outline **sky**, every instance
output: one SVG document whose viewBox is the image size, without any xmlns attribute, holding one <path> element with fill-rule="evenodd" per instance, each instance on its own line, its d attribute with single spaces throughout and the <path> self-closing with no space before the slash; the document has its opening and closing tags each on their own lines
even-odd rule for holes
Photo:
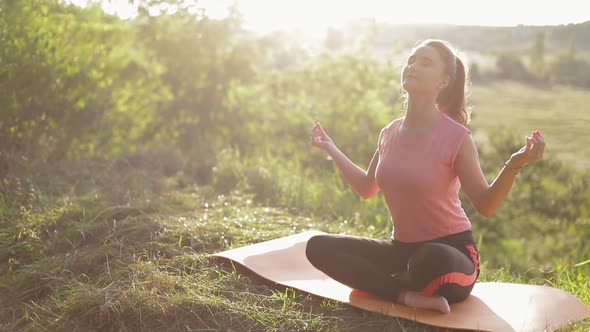
<svg viewBox="0 0 590 332">
<path fill-rule="evenodd" d="M 533 0 L 499 0 L 489 1 L 467 0 L 416 0 L 412 1 L 372 0 L 237 0 L 238 5 L 252 29 L 263 32 L 284 27 L 299 29 L 312 32 L 322 30 L 331 25 L 336 25 L 356 17 L 372 17 L 381 22 L 404 24 L 413 23 L 438 23 L 464 25 L 508 26 L 523 25 L 553 25 L 584 22 L 590 19 L 590 13 L 585 0 L 563 0 L 555 1 Z M 235 1 L 213 0 L 206 0 L 200 2 L 206 4 L 212 14 L 220 14 L 227 5 Z"/>
<path fill-rule="evenodd" d="M 560 0 L 556 1 L 534 0 L 495 0 L 491 1 L 465 0 L 414 0 L 406 1 L 382 0 L 206 0 L 196 1 L 206 8 L 209 16 L 219 18 L 226 15 L 228 6 L 236 3 L 246 22 L 246 28 L 263 33 L 280 29 L 297 30 L 312 35 L 323 35 L 327 27 L 340 25 L 349 20 L 360 17 L 373 18 L 378 22 L 398 24 L 423 23 L 435 23 L 465 25 L 501 26 L 530 25 L 554 25 L 584 22 L 590 20 L 590 11 L 586 10 L 587 5 L 585 0 Z M 125 18 L 134 17 L 136 9 L 130 0 L 105 0 L 102 5 L 106 12 Z M 88 0 L 70 0 L 71 2 L 82 4 Z"/>
</svg>

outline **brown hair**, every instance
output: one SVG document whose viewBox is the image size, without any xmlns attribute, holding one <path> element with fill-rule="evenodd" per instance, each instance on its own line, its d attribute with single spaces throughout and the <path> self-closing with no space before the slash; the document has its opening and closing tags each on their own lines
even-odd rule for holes
<svg viewBox="0 0 590 332">
<path fill-rule="evenodd" d="M 435 39 L 428 39 L 423 41 L 419 41 L 414 47 L 425 45 L 435 48 L 438 52 L 445 64 L 445 71 L 450 77 L 449 83 L 439 94 L 436 101 L 436 105 L 438 109 L 459 123 L 465 126 L 469 124 L 471 119 L 470 115 L 470 111 L 466 106 L 466 100 L 469 84 L 468 74 L 467 69 L 464 65 L 462 60 L 458 57 L 454 48 L 447 41 Z"/>
</svg>

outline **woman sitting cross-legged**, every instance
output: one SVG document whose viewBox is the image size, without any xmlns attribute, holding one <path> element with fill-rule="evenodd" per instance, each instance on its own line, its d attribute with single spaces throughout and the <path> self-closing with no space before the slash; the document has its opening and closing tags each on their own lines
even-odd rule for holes
<svg viewBox="0 0 590 332">
<path fill-rule="evenodd" d="M 469 113 L 465 108 L 466 69 L 462 61 L 447 41 L 429 39 L 419 43 L 412 49 L 402 70 L 401 81 L 406 100 L 405 116 L 392 121 L 381 130 L 376 149 L 367 172 L 358 167 L 339 150 L 318 122 L 312 129 L 312 144 L 329 154 L 355 192 L 365 198 L 370 198 L 380 191 L 383 195 L 393 221 L 393 240 L 337 235 L 316 235 L 307 242 L 306 257 L 315 267 L 334 279 L 355 289 L 372 293 L 389 300 L 415 307 L 433 309 L 445 313 L 450 311 L 449 303 L 460 302 L 468 297 L 479 275 L 479 254 L 472 234 L 470 220 L 463 210 L 458 194 L 461 187 L 480 214 L 490 218 L 507 196 L 519 171 L 527 164 L 542 158 L 545 142 L 540 132 L 535 130 L 521 149 L 512 154 L 490 186 L 482 171 L 476 146 L 468 128 Z"/>
</svg>

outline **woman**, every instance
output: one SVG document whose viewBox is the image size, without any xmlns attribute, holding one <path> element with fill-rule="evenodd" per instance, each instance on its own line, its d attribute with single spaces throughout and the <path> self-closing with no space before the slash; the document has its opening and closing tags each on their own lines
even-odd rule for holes
<svg viewBox="0 0 590 332">
<path fill-rule="evenodd" d="M 521 149 L 511 155 L 492 184 L 488 184 L 480 167 L 477 149 L 467 126 L 470 114 L 465 110 L 465 67 L 448 42 L 430 39 L 419 43 L 413 48 L 401 72 L 401 84 L 406 93 L 406 115 L 394 120 L 381 130 L 376 150 L 367 171 L 358 167 L 341 152 L 318 123 L 312 128 L 312 144 L 330 155 L 354 191 L 367 200 L 381 190 L 392 217 L 394 228 L 392 241 L 351 236 L 331 235 L 317 235 L 309 240 L 306 249 L 307 258 L 317 268 L 336 280 L 353 288 L 375 294 L 389 300 L 415 307 L 437 310 L 443 313 L 450 312 L 449 304 L 461 301 L 468 297 L 479 274 L 479 256 L 471 229 L 471 224 L 462 207 L 458 195 L 460 186 L 480 214 L 490 218 L 507 196 L 518 172 L 527 164 L 542 158 L 545 143 L 540 132 L 535 130 Z"/>
</svg>

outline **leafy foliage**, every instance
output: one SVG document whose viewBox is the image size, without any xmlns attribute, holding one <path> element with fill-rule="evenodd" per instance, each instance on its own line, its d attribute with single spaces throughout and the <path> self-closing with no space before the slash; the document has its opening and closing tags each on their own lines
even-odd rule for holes
<svg viewBox="0 0 590 332">
<path fill-rule="evenodd" d="M 80 8 L 55 0 L 1 1 L 0 14 L 0 251 L 0 286 L 4 295 L 0 303 L 0 326 L 10 329 L 164 329 L 343 330 L 354 324 L 379 330 L 400 324 L 372 316 L 367 324 L 363 314 L 282 290 L 263 296 L 267 289 L 204 260 L 207 253 L 312 228 L 386 238 L 391 232 L 390 216 L 381 198 L 364 201 L 351 191 L 330 160 L 309 146 L 309 130 L 318 120 L 348 157 L 365 169 L 376 147 L 379 130 L 390 121 L 401 115 L 397 64 L 381 61 L 364 44 L 356 48 L 340 47 L 347 39 L 334 29 L 327 43 L 331 49 L 314 54 L 290 34 L 278 32 L 260 37 L 244 29 L 238 12 L 218 21 L 182 5 L 176 12 L 151 17 L 146 8 L 161 1 L 144 1 L 137 19 L 123 20 L 105 14 L 97 5 Z M 465 196 L 461 197 L 479 239 L 483 265 L 492 279 L 553 284 L 581 295 L 587 303 L 590 247 L 585 240 L 590 234 L 590 174 L 552 157 L 525 168 L 501 209 L 489 220 L 477 215 Z M 485 127 L 486 144 L 479 146 L 486 178 L 493 179 L 502 163 L 520 146 L 512 128 L 491 128 L 505 116 L 494 113 L 482 123 L 475 116 L 473 133 Z M 519 96 L 524 109 L 539 108 L 539 102 L 550 110 L 533 116 L 523 111 L 510 118 L 552 122 L 571 88 L 561 88 L 530 99 Z M 586 68 L 584 59 L 572 54 L 547 60 L 547 76 L 555 82 L 585 86 L 572 68 Z M 499 57 L 496 68 L 505 78 L 527 80 L 531 77 L 518 55 Z M 501 89 L 492 85 L 480 103 L 504 101 L 496 96 Z M 570 145 L 569 132 L 556 127 Z"/>
</svg>

